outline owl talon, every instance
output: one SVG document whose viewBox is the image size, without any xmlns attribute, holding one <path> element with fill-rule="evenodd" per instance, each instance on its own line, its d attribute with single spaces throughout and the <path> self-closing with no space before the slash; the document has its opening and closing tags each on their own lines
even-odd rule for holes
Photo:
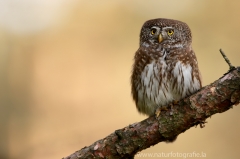
<svg viewBox="0 0 240 159">
<path fill-rule="evenodd" d="M 155 112 L 156 118 L 158 118 L 161 112 L 161 109 L 159 108 L 157 108 Z"/>
</svg>

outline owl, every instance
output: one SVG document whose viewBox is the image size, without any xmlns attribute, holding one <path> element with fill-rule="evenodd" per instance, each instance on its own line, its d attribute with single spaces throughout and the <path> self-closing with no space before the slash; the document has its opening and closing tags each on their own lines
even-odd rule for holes
<svg viewBox="0 0 240 159">
<path fill-rule="evenodd" d="M 181 21 L 159 18 L 161 19 L 153 19 L 145 22 L 140 33 L 140 45 L 134 56 L 134 61 L 131 78 L 131 92 L 137 108 L 139 112 L 150 116 L 155 114 L 156 109 L 160 109 L 173 102 L 177 102 L 183 98 L 192 94 L 197 91 L 202 87 L 199 69 L 197 59 L 191 45 L 192 39 L 191 31 L 187 24 Z"/>
</svg>

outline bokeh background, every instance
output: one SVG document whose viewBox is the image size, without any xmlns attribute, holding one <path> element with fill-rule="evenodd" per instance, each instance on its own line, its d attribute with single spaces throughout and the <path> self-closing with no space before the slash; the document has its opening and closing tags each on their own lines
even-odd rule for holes
<svg viewBox="0 0 240 159">
<path fill-rule="evenodd" d="M 240 49 L 239 45 L 240 39 L 240 0 L 221 0 L 215 1 L 203 0 L 199 1 L 193 0 L 152 0 L 148 1 L 142 0 L 118 0 L 114 1 L 106 0 L 50 0 L 0 0 L 0 159 L 45 159 L 62 158 L 108 135 L 118 129 L 147 118 L 138 113 L 131 98 L 130 87 L 130 77 L 134 54 L 138 47 L 140 28 L 146 20 L 160 17 L 180 20 L 186 22 L 192 30 L 193 36 L 193 47 L 197 55 L 203 79 L 203 85 L 207 85 L 217 79 L 229 69 L 219 52 L 219 48 L 223 49 L 231 61 L 233 65 L 240 65 Z M 182 153 L 205 152 L 210 159 L 240 158 L 239 148 L 240 144 L 240 107 L 235 107 L 225 113 L 212 116 L 208 121 L 205 128 L 192 128 L 179 136 L 176 142 L 170 144 L 160 143 L 142 152 L 162 153 L 177 152 Z"/>
</svg>

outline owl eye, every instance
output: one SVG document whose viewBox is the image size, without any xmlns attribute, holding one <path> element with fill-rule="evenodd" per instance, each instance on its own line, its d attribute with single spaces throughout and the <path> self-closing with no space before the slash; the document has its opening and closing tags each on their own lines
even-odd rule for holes
<svg viewBox="0 0 240 159">
<path fill-rule="evenodd" d="M 174 31 L 172 30 L 168 30 L 167 32 L 169 36 L 173 35 Z"/>
<path fill-rule="evenodd" d="M 151 29 L 151 34 L 154 35 L 155 34 L 157 30 L 154 28 Z"/>
</svg>

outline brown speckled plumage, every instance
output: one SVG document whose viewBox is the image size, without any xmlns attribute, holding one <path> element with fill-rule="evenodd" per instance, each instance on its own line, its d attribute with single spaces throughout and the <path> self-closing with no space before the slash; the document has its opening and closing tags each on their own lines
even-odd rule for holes
<svg viewBox="0 0 240 159">
<path fill-rule="evenodd" d="M 141 30 L 140 37 L 140 46 L 135 55 L 131 79 L 133 99 L 139 112 L 149 115 L 153 115 L 156 109 L 156 108 L 164 106 L 174 101 L 177 101 L 195 92 L 202 87 L 201 80 L 196 57 L 191 45 L 192 38 L 190 29 L 187 24 L 176 20 L 164 19 L 153 19 L 145 22 Z"/>
</svg>

